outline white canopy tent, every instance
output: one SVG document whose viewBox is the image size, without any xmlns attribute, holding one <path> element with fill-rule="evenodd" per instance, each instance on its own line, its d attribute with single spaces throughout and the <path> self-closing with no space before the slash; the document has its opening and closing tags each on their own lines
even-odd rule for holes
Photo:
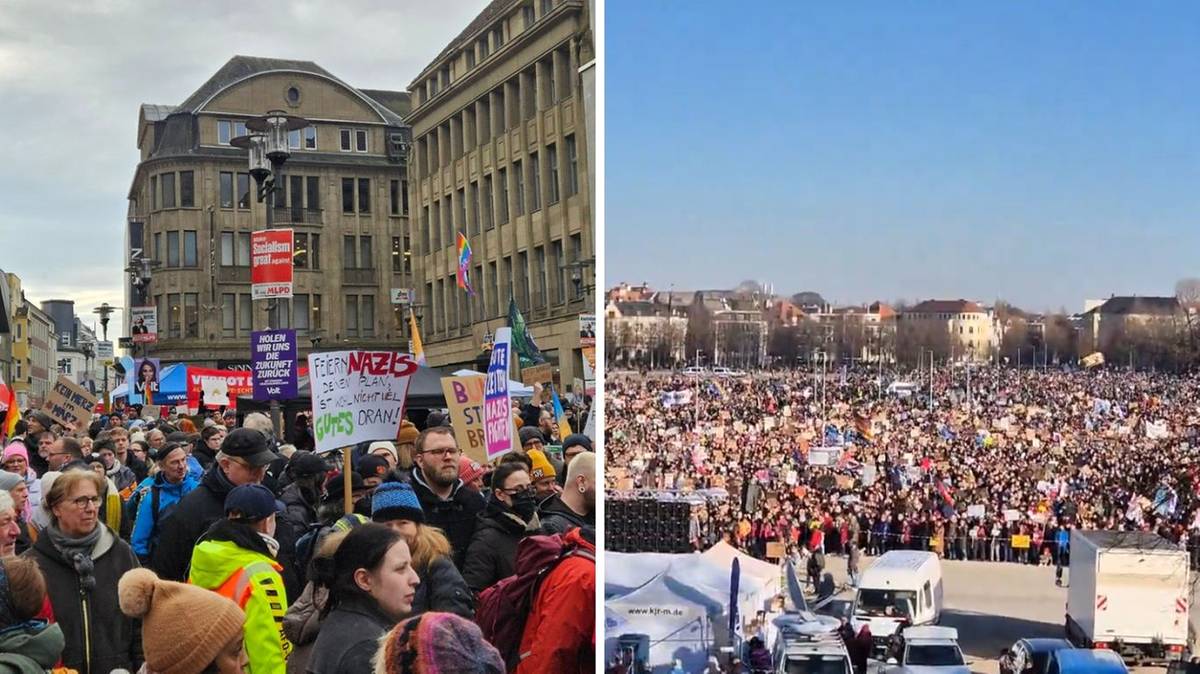
<svg viewBox="0 0 1200 674">
<path fill-rule="evenodd" d="M 676 561 L 690 557 L 699 557 L 699 553 L 629 553 L 605 552 L 606 564 L 604 593 L 606 598 L 625 595 L 636 590 L 666 571 Z"/>
<path fill-rule="evenodd" d="M 770 597 L 781 593 L 781 566 L 755 558 L 742 552 L 722 540 L 701 555 L 724 568 L 730 568 L 733 560 L 738 558 L 743 579 L 750 576 L 762 581 Z"/>
</svg>

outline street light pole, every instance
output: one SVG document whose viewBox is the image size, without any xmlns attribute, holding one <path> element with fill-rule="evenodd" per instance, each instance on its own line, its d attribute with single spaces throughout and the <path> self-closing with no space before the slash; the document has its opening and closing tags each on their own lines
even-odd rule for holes
<svg viewBox="0 0 1200 674">
<path fill-rule="evenodd" d="M 115 310 L 106 301 L 92 311 L 99 316 L 102 332 L 102 338 L 104 342 L 108 342 L 107 329 L 111 315 Z M 110 405 L 110 390 L 108 374 L 108 363 L 106 358 L 103 364 L 104 390 L 104 408 L 106 414 L 111 414 Z"/>
</svg>

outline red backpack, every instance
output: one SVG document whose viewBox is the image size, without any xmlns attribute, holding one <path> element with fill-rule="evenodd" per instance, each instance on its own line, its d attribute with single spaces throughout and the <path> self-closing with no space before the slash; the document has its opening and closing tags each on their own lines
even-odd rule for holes
<svg viewBox="0 0 1200 674">
<path fill-rule="evenodd" d="M 518 543 L 514 575 L 504 578 L 484 590 L 479 597 L 475 618 L 486 640 L 496 647 L 504 659 L 508 670 L 513 672 L 520 661 L 520 647 L 528 616 L 541 583 L 561 561 L 572 555 L 592 557 L 590 553 L 565 542 L 560 535 L 530 535 Z"/>
</svg>

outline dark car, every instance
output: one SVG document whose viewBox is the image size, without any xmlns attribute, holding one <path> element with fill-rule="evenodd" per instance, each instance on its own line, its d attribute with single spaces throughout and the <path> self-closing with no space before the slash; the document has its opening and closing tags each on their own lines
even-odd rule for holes
<svg viewBox="0 0 1200 674">
<path fill-rule="evenodd" d="M 1075 648 L 1070 642 L 1064 639 L 1041 638 L 1019 640 L 1001 655 L 1000 674 L 1048 674 L 1053 657 L 1056 652 Z"/>
</svg>

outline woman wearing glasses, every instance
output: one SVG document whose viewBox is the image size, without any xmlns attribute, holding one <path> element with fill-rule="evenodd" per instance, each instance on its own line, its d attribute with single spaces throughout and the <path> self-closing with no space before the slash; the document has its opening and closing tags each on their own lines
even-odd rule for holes
<svg viewBox="0 0 1200 674">
<path fill-rule="evenodd" d="M 142 660 L 141 640 L 132 620 L 120 612 L 117 588 L 120 576 L 139 565 L 131 548 L 100 521 L 99 514 L 104 479 L 90 470 L 72 468 L 57 478 L 43 499 L 42 507 L 50 517 L 50 524 L 41 534 L 28 555 L 37 562 L 46 579 L 53 618 L 60 626 L 66 639 L 62 660 L 64 666 L 86 674 L 106 673 L 116 669 L 137 670 Z"/>
<path fill-rule="evenodd" d="M 494 471 L 491 480 L 492 492 L 488 497 L 485 509 L 481 513 L 466 555 L 462 575 L 468 586 L 476 595 L 499 580 L 514 574 L 517 545 L 520 540 L 538 529 L 537 504 L 528 467 L 521 461 L 502 461 Z"/>
</svg>

